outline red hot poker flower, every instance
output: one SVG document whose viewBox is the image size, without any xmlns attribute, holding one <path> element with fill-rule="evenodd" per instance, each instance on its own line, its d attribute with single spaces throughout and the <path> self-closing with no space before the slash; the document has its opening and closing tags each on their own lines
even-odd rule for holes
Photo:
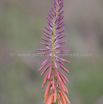
<svg viewBox="0 0 103 104">
<path fill-rule="evenodd" d="M 67 43 L 67 41 L 64 41 L 57 43 L 59 39 L 61 39 L 65 37 L 67 35 L 63 35 L 63 33 L 65 30 L 66 29 L 62 28 L 65 24 L 64 25 L 63 18 L 64 18 L 62 9 L 64 5 L 64 4 L 63 0 L 54 0 L 53 8 L 52 6 L 50 13 L 48 18 L 47 16 L 47 22 L 49 26 L 49 28 L 45 26 L 44 26 L 47 31 L 43 30 L 42 31 L 44 32 L 44 36 L 48 39 L 46 39 L 42 37 L 40 38 L 44 41 L 48 43 L 43 43 L 41 42 L 39 43 L 47 47 L 45 48 L 47 49 L 39 49 L 39 51 L 45 51 L 45 53 L 37 53 L 40 55 L 47 55 L 50 57 L 47 59 L 41 64 L 42 66 L 38 71 L 44 70 L 41 75 L 41 76 L 45 74 L 47 72 L 43 83 L 42 88 L 44 88 L 47 82 L 48 81 L 49 81 L 49 85 L 48 83 L 45 93 L 45 98 L 44 102 L 47 104 L 70 104 L 70 102 L 67 97 L 66 94 L 68 94 L 68 91 L 65 85 L 67 81 L 69 83 L 68 79 L 67 79 L 59 69 L 59 68 L 63 69 L 66 73 L 70 73 L 69 72 L 64 66 L 64 62 L 70 63 L 70 62 L 56 55 L 59 53 L 63 54 L 68 53 L 69 50 L 57 50 L 61 48 L 61 46 Z"/>
</svg>

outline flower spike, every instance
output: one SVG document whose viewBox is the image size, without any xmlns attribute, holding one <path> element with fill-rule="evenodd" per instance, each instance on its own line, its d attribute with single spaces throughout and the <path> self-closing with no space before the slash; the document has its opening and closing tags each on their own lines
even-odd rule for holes
<svg viewBox="0 0 103 104">
<path fill-rule="evenodd" d="M 64 62 L 69 63 L 71 63 L 70 62 L 58 56 L 57 54 L 63 54 L 68 53 L 69 50 L 58 50 L 62 47 L 61 46 L 67 43 L 67 41 L 63 41 L 58 43 L 58 39 L 59 40 L 67 36 L 62 33 L 66 30 L 62 27 L 65 25 L 63 20 L 64 16 L 63 15 L 64 11 L 62 9 L 64 5 L 64 4 L 63 0 L 54 0 L 53 7 L 51 7 L 50 13 L 48 17 L 47 18 L 47 22 L 49 26 L 50 27 L 44 26 L 46 30 L 42 29 L 43 33 L 44 31 L 44 37 L 45 35 L 46 39 L 42 37 L 40 38 L 44 41 L 48 43 L 44 43 L 40 42 L 40 44 L 46 46 L 46 49 L 39 49 L 39 51 L 44 51 L 44 53 L 37 53 L 40 55 L 48 55 L 49 57 L 41 64 L 41 68 L 38 71 L 44 70 L 43 71 L 41 74 L 42 77 L 46 72 L 46 74 L 42 87 L 43 89 L 48 81 L 49 82 L 46 89 L 44 97 L 45 97 L 44 102 L 47 104 L 70 104 L 70 102 L 66 95 L 67 93 L 68 95 L 68 91 L 66 87 L 66 82 L 69 83 L 68 79 L 64 76 L 64 75 L 59 69 L 59 68 L 63 69 L 66 73 L 70 73 L 69 72 L 64 66 Z"/>
</svg>

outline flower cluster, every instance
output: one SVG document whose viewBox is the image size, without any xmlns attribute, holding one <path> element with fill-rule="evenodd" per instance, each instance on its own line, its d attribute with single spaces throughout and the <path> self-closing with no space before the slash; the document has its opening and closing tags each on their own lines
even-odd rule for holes
<svg viewBox="0 0 103 104">
<path fill-rule="evenodd" d="M 41 64 L 42 66 L 39 70 L 40 72 L 43 68 L 44 70 L 41 75 L 41 76 L 45 74 L 47 71 L 46 77 L 45 75 L 44 81 L 42 87 L 43 89 L 46 84 L 48 80 L 49 82 L 46 89 L 45 94 L 45 98 L 44 102 L 47 104 L 70 104 L 70 102 L 67 97 L 66 94 L 68 94 L 68 91 L 65 85 L 66 85 L 66 82 L 69 83 L 68 79 L 67 79 L 59 69 L 59 68 L 63 69 L 66 73 L 70 73 L 69 72 L 63 65 L 65 64 L 63 62 L 71 63 L 70 62 L 56 55 L 58 53 L 65 54 L 63 53 L 68 53 L 68 50 L 60 50 L 61 46 L 67 43 L 67 41 L 64 41 L 57 43 L 59 39 L 61 39 L 67 35 L 65 35 L 61 34 L 66 30 L 63 28 L 62 28 L 64 25 L 63 17 L 64 18 L 62 9 L 64 4 L 63 0 L 54 0 L 53 8 L 52 6 L 50 13 L 48 18 L 47 16 L 47 22 L 49 26 L 49 28 L 45 26 L 44 26 L 47 31 L 43 30 L 44 34 L 48 40 L 42 37 L 40 38 L 48 43 L 43 43 L 41 42 L 39 43 L 47 47 L 45 48 L 47 49 L 39 49 L 39 51 L 45 51 L 45 53 L 37 53 L 40 55 L 47 55 L 50 57 L 47 59 Z M 62 99 L 62 103 L 61 101 Z"/>
</svg>

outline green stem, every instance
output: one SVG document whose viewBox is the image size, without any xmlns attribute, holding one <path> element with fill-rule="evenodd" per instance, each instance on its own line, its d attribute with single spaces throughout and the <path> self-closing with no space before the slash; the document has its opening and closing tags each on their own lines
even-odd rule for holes
<svg viewBox="0 0 103 104">
<path fill-rule="evenodd" d="M 58 101 L 57 101 L 53 104 L 58 104 Z"/>
<path fill-rule="evenodd" d="M 56 23 L 53 27 L 53 33 L 54 35 L 52 37 L 52 53 L 53 51 L 52 59 L 52 63 L 53 65 L 52 72 L 56 73 L 54 75 L 54 79 L 55 83 L 57 83 L 56 72 L 54 67 L 55 67 L 53 60 L 55 60 L 55 55 L 54 57 L 55 53 L 55 48 L 54 50 L 55 46 L 54 39 L 55 39 L 56 31 Z M 56 14 L 55 21 L 57 19 L 58 15 L 58 10 L 59 6 L 57 6 Z M 57 97 L 58 99 L 58 88 L 56 88 L 57 93 Z M 58 103 L 57 99 L 56 101 L 54 104 L 58 104 Z"/>
</svg>

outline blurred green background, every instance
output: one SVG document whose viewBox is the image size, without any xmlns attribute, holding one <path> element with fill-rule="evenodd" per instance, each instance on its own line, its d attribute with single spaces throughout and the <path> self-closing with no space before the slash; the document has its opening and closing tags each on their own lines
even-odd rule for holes
<svg viewBox="0 0 103 104">
<path fill-rule="evenodd" d="M 41 63 L 48 57 L 40 57 L 35 54 L 39 52 L 38 49 L 41 48 L 46 48 L 38 43 L 42 41 L 40 38 L 44 34 L 41 30 L 45 24 L 47 26 L 46 18 L 50 12 L 50 8 L 53 4 L 53 0 L 0 0 L 0 104 L 43 104 L 44 99 L 44 95 L 46 87 L 42 90 L 41 87 L 45 75 L 42 77 L 40 77 L 41 72 L 38 72 L 39 67 L 40 69 Z M 67 86 L 69 93 L 68 97 L 72 104 L 103 104 L 103 0 L 64 0 L 65 5 L 63 9 L 64 9 L 64 13 L 65 17 L 64 20 L 65 24 L 64 28 L 67 30 L 63 33 L 68 35 L 63 40 L 68 40 L 68 44 L 64 45 L 62 49 L 69 49 L 69 56 L 63 56 L 61 57 L 71 61 L 71 64 L 65 64 L 65 67 L 70 71 L 70 75 L 63 72 L 69 80 L 71 82 Z M 86 54 L 90 54 L 89 56 L 84 55 Z M 77 56 L 73 54 L 79 54 Z M 23 54 L 30 54 L 26 55 Z"/>
</svg>

